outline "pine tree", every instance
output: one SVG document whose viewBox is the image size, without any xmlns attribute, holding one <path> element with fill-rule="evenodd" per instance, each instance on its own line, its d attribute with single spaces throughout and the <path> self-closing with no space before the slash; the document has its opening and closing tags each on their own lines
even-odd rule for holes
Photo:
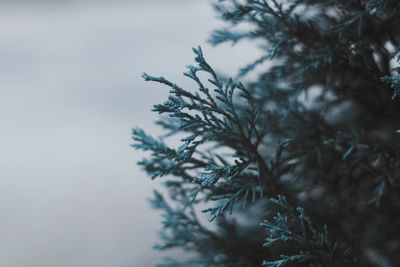
<svg viewBox="0 0 400 267">
<path fill-rule="evenodd" d="M 223 20 L 230 23 L 229 27 L 215 31 L 209 41 L 215 45 L 228 42 L 236 43 L 242 40 L 264 40 L 263 56 L 242 68 L 235 79 L 227 79 L 219 75 L 207 62 L 201 48 L 193 49 L 196 64 L 183 74 L 195 82 L 193 88 L 183 88 L 164 78 L 143 74 L 145 80 L 164 84 L 171 91 L 168 100 L 162 104 L 155 105 L 153 110 L 161 115 L 158 124 L 165 130 L 166 136 L 185 135 L 178 148 L 169 147 L 163 138 L 155 138 L 138 128 L 133 130 L 134 148 L 151 151 L 151 156 L 138 162 L 152 179 L 163 178 L 169 193 L 167 198 L 157 191 L 151 204 L 163 212 L 162 242 L 154 247 L 163 250 L 178 247 L 193 253 L 191 259 L 167 259 L 161 266 L 399 266 L 400 262 L 400 32 L 400 1 L 393 0 L 221 0 L 213 5 Z M 238 81 L 256 69 L 258 74 L 256 80 L 243 83 Z M 251 30 L 240 31 L 240 25 L 251 25 Z M 211 226 L 202 220 L 204 213 L 208 214 Z"/>
</svg>

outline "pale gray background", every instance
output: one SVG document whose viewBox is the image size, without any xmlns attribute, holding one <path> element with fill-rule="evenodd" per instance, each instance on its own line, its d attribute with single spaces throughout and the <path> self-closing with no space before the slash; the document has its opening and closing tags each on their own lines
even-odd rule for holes
<svg viewBox="0 0 400 267">
<path fill-rule="evenodd" d="M 168 89 L 143 82 L 140 76 L 143 71 L 164 76 L 183 85 L 194 85 L 181 76 L 187 65 L 193 62 L 192 46 L 202 45 L 206 56 L 217 69 L 227 74 L 237 74 L 237 68 L 257 56 L 257 50 L 243 45 L 233 48 L 228 45 L 212 48 L 205 42 L 211 31 L 222 24 L 216 19 L 209 1 L 190 0 L 96 1 L 0 1 L 0 243 L 0 266 L 8 267 L 65 266 L 71 267 L 132 266 L 149 266 L 165 255 L 150 249 L 157 238 L 157 231 L 161 226 L 158 212 L 151 210 L 146 199 L 158 184 L 150 180 L 135 164 L 143 155 L 129 147 L 132 127 L 139 126 L 156 135 L 161 132 L 152 124 L 156 116 L 149 111 L 153 105 L 166 99 Z"/>
</svg>

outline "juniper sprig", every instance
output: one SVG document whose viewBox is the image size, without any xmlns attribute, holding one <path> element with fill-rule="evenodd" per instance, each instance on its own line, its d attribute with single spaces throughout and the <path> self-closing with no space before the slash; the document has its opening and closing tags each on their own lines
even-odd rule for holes
<svg viewBox="0 0 400 267">
<path fill-rule="evenodd" d="M 211 44 L 231 43 L 235 44 L 244 40 L 262 42 L 262 56 L 239 70 L 237 77 L 241 79 L 251 72 L 256 73 L 256 79 L 243 83 L 237 80 L 221 78 L 206 60 L 201 48 L 193 49 L 196 64 L 183 74 L 194 83 L 192 88 L 184 88 L 164 78 L 143 74 L 144 80 L 163 84 L 171 91 L 165 103 L 155 105 L 153 111 L 160 114 L 161 118 L 157 123 L 166 133 L 163 138 L 155 138 L 138 128 L 133 130 L 134 147 L 152 153 L 139 163 L 152 178 L 162 178 L 170 196 L 166 197 L 157 192 L 152 202 L 154 207 L 163 211 L 163 229 L 160 235 L 162 242 L 154 247 L 162 250 L 177 247 L 191 252 L 190 257 L 179 260 L 167 259 L 162 266 L 395 266 L 400 260 L 400 107 L 399 103 L 400 87 L 400 2 L 392 0 L 221 0 L 214 3 L 215 10 L 229 26 L 215 31 L 210 38 Z M 172 136 L 184 136 L 177 147 L 169 147 L 167 139 Z M 204 221 L 202 213 L 207 213 L 211 224 Z"/>
</svg>

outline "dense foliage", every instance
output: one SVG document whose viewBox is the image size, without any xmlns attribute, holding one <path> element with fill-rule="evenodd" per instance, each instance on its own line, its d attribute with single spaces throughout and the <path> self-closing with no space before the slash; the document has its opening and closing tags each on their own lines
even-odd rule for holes
<svg viewBox="0 0 400 267">
<path fill-rule="evenodd" d="M 191 257 L 180 260 L 169 259 L 160 265 L 169 266 L 398 266 L 400 262 L 400 119 L 400 2 L 396 0 L 227 0 L 214 3 L 215 9 L 230 26 L 213 33 L 209 41 L 215 45 L 227 42 L 237 43 L 242 40 L 260 40 L 263 44 L 264 56 L 239 70 L 238 80 L 251 72 L 256 72 L 258 79 L 244 83 L 219 76 L 207 62 L 201 49 L 194 49 L 196 65 L 190 66 L 185 75 L 194 82 L 195 87 L 185 89 L 163 78 L 143 74 L 144 80 L 161 83 L 170 89 L 170 96 L 165 103 L 154 106 L 154 111 L 163 114 L 158 124 L 165 129 L 166 136 L 184 136 L 178 148 L 169 147 L 162 138 L 155 138 L 140 129 L 133 129 L 134 148 L 151 151 L 151 156 L 139 163 L 153 179 L 163 177 L 169 196 L 156 192 L 152 202 L 154 207 L 164 211 L 162 242 L 154 247 L 161 249 L 179 247 L 192 252 Z M 211 224 L 205 223 L 200 212 L 208 213 Z"/>
</svg>

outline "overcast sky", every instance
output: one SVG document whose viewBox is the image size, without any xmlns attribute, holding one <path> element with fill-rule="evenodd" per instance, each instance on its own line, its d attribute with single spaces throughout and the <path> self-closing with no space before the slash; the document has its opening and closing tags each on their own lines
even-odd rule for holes
<svg viewBox="0 0 400 267">
<path fill-rule="evenodd" d="M 238 68 L 256 57 L 257 51 L 244 46 L 212 48 L 205 42 L 212 30 L 220 26 L 208 1 L 188 0 L 156 0 L 130 1 L 115 0 L 111 1 L 0 1 L 0 141 L 0 266 L 11 267 L 88 267 L 150 266 L 164 255 L 152 250 L 151 246 L 157 239 L 157 231 L 160 227 L 160 215 L 151 209 L 146 199 L 158 185 L 147 177 L 135 164 L 143 155 L 129 147 L 132 127 L 139 126 L 156 135 L 161 132 L 152 124 L 156 116 L 150 112 L 152 105 L 163 101 L 169 92 L 166 88 L 143 82 L 140 76 L 143 71 L 157 75 L 161 75 L 186 86 L 194 86 L 181 75 L 187 65 L 193 63 L 192 46 L 202 45 L 206 56 L 216 69 L 234 75 Z"/>
</svg>

